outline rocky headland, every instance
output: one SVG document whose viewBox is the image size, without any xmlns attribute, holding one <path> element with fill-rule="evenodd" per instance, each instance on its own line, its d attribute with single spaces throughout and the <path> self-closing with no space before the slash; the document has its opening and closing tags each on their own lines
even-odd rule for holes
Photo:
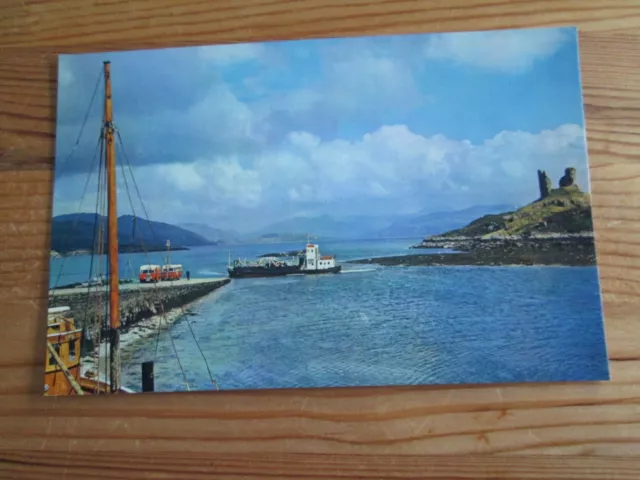
<svg viewBox="0 0 640 480">
<path fill-rule="evenodd" d="M 412 255 L 356 260 L 351 263 L 390 265 L 550 265 L 585 266 L 596 264 L 596 259 L 591 210 L 590 195 L 581 191 L 575 182 L 576 168 L 567 168 L 559 181 L 558 189 L 552 189 L 550 179 L 544 171 L 538 171 L 540 198 L 515 211 L 481 217 L 462 228 L 426 238 L 420 244 L 410 247 L 418 249 L 448 249 L 456 252 L 419 255 Z"/>
</svg>

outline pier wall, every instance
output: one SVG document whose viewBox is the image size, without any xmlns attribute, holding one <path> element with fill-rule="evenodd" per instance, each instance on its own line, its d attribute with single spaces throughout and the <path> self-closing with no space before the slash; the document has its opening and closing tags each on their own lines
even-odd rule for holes
<svg viewBox="0 0 640 480">
<path fill-rule="evenodd" d="M 185 305 L 198 299 L 229 283 L 231 279 L 218 279 L 205 281 L 181 281 L 175 284 L 137 285 L 129 285 L 121 290 L 120 295 L 121 330 L 125 332 L 142 320 Z M 104 316 L 108 303 L 108 295 L 104 292 L 93 292 L 88 294 L 86 289 L 70 289 L 56 292 L 49 301 L 49 307 L 69 306 L 77 327 L 82 328 L 94 326 L 99 309 Z"/>
</svg>

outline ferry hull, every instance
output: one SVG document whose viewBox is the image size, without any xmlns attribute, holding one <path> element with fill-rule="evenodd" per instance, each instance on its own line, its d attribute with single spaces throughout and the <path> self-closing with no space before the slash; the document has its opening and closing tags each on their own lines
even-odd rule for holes
<svg viewBox="0 0 640 480">
<path fill-rule="evenodd" d="M 228 269 L 229 277 L 232 278 L 249 278 L 272 277 L 284 276 L 292 274 L 297 274 L 301 273 L 300 267 L 296 266 L 289 266 L 287 267 L 270 268 L 266 267 L 237 267 Z"/>
<path fill-rule="evenodd" d="M 299 273 L 312 275 L 319 274 L 327 274 L 332 273 L 336 274 L 341 272 L 342 267 L 341 265 L 337 265 L 337 266 L 329 268 L 316 270 L 303 270 Z"/>
<path fill-rule="evenodd" d="M 250 278 L 273 277 L 283 276 L 295 274 L 312 275 L 320 274 L 339 273 L 342 267 L 340 265 L 330 268 L 315 270 L 304 270 L 297 266 L 274 268 L 252 267 L 238 267 L 228 269 L 229 277 L 232 278 Z"/>
</svg>

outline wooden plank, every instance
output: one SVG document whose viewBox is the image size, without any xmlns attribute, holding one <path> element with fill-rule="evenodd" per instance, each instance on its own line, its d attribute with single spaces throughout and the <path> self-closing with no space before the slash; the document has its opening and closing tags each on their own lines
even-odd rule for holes
<svg viewBox="0 0 640 480">
<path fill-rule="evenodd" d="M 52 345 L 49 343 L 47 343 L 47 348 L 48 352 L 52 355 L 55 360 L 56 364 L 60 367 L 70 385 L 76 393 L 78 395 L 85 395 L 82 389 L 76 380 L 73 376 L 69 371 L 63 361 L 62 361 Z"/>
<path fill-rule="evenodd" d="M 171 0 L 157 0 L 82 2 L 78 0 L 38 1 L 23 0 L 4 7 L 4 14 L 0 21 L 0 48 L 29 48 L 35 51 L 102 51 L 157 46 L 299 38 L 411 32 L 471 30 L 529 26 L 578 24 L 586 30 L 595 31 L 636 28 L 640 19 L 640 4 L 631 0 L 609 1 L 605 9 L 599 0 L 533 0 L 450 0 L 446 2 L 435 0 L 418 2 L 414 0 L 251 0 L 240 2 L 233 0 L 193 0 L 177 3 Z"/>
<path fill-rule="evenodd" d="M 477 456 L 463 457 L 389 456 L 307 455 L 278 453 L 270 455 L 232 454 L 208 454 L 188 453 L 179 457 L 124 453 L 115 466 L 105 454 L 79 458 L 67 452 L 56 454 L 43 451 L 26 453 L 4 451 L 0 456 L 12 478 L 37 479 L 56 471 L 64 471 L 69 478 L 130 479 L 177 478 L 188 480 L 209 478 L 229 479 L 283 478 L 288 479 L 323 480 L 339 478 L 360 479 L 405 479 L 428 478 L 459 480 L 502 479 L 524 480 L 573 479 L 593 480 L 601 479 L 637 480 L 637 460 L 627 458 L 600 458 L 575 456 L 559 457 L 523 456 L 506 458 L 502 457 Z M 216 477 L 209 476 L 216 471 Z"/>
<path fill-rule="evenodd" d="M 519 478 L 539 479 L 562 478 L 640 479 L 640 354 L 637 310 L 640 299 L 640 154 L 640 32 L 640 1 L 596 1 L 454 0 L 450 2 L 406 0 L 300 0 L 138 1 L 24 0 L 4 3 L 0 8 L 0 267 L 0 305 L 3 315 L 3 342 L 0 355 L 0 477 L 37 478 L 47 475 L 108 478 Z M 343 389 L 197 394 L 154 394 L 116 398 L 43 398 L 42 369 L 45 351 L 44 318 L 46 306 L 56 83 L 55 53 L 290 38 L 575 24 L 581 28 L 581 53 L 597 241 L 613 382 L 579 384 Z"/>
</svg>

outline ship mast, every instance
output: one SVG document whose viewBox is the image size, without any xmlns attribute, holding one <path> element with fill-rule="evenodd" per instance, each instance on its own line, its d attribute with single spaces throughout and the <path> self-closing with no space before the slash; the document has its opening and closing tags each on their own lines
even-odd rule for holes
<svg viewBox="0 0 640 480">
<path fill-rule="evenodd" d="M 105 60 L 104 65 L 105 93 L 104 120 L 104 136 L 107 178 L 108 202 L 108 246 L 109 276 L 109 289 L 110 295 L 109 304 L 110 360 L 110 392 L 115 393 L 120 390 L 120 333 L 119 276 L 118 243 L 116 169 L 112 99 L 110 71 L 110 62 Z"/>
</svg>

